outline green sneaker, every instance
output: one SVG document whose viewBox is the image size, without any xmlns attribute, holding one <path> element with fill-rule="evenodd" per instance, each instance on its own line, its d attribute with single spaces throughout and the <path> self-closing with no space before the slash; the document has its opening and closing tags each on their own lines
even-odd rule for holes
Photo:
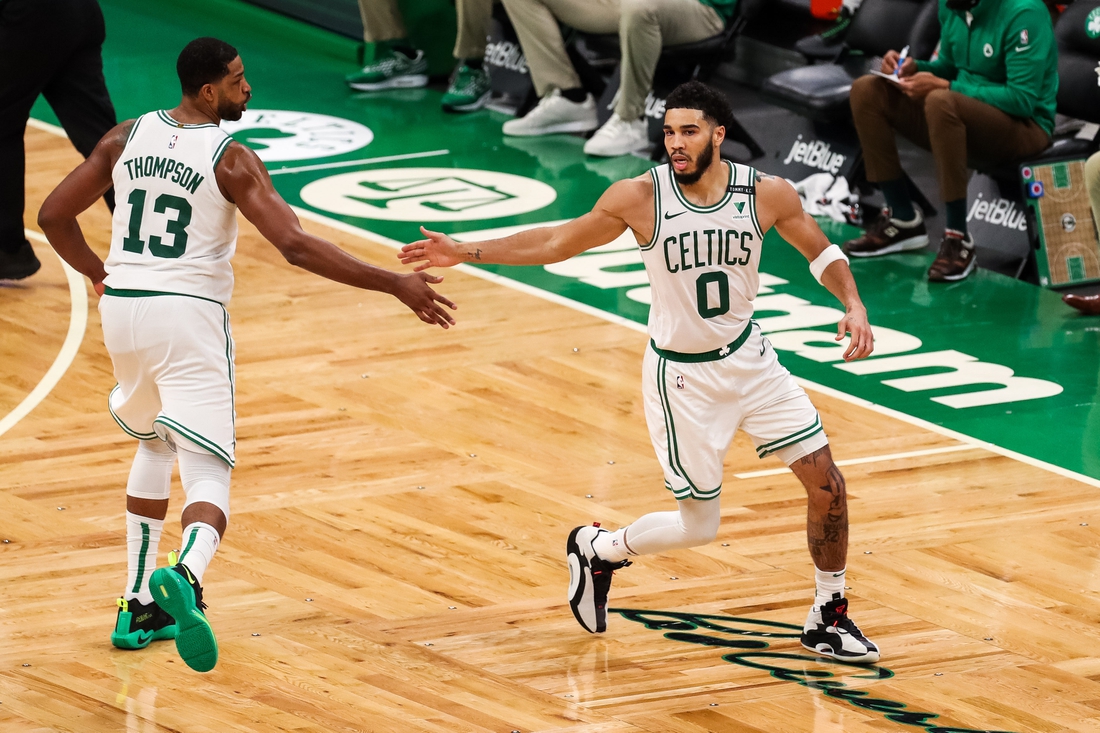
<svg viewBox="0 0 1100 733">
<path fill-rule="evenodd" d="M 117 648 L 130 650 L 146 648 L 153 640 L 175 639 L 177 627 L 173 618 L 154 603 L 144 604 L 135 599 L 127 601 L 123 598 L 118 598 L 117 603 L 119 609 L 115 627 L 111 634 L 111 643 Z"/>
<path fill-rule="evenodd" d="M 410 88 L 427 86 L 428 80 L 427 71 L 428 65 L 423 51 L 417 51 L 415 57 L 410 57 L 401 51 L 386 47 L 379 47 L 375 59 L 366 65 L 359 71 L 346 77 L 347 84 L 353 89 L 361 91 L 375 91 L 394 88 Z"/>
<path fill-rule="evenodd" d="M 218 645 L 213 631 L 203 612 L 206 607 L 202 600 L 202 588 L 184 564 L 178 563 L 171 567 L 158 569 L 151 575 L 150 586 L 156 604 L 176 620 L 177 630 L 175 638 L 177 650 L 185 663 L 195 671 L 206 672 L 214 668 L 218 658 Z"/>
<path fill-rule="evenodd" d="M 485 70 L 471 67 L 465 64 L 461 64 L 456 68 L 448 88 L 442 99 L 442 108 L 449 112 L 465 112 L 474 111 L 483 107 L 491 96 L 491 86 L 489 76 Z"/>
</svg>

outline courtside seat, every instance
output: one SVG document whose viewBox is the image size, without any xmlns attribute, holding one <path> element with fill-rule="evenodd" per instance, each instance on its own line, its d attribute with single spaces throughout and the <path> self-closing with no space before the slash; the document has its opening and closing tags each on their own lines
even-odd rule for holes
<svg viewBox="0 0 1100 733">
<path fill-rule="evenodd" d="M 936 0 L 865 0 L 854 17 L 844 45 L 837 60 L 831 63 L 810 65 L 778 73 L 766 79 L 760 90 L 768 100 L 808 118 L 825 121 L 843 119 L 850 115 L 848 99 L 852 82 L 869 71 L 888 50 L 899 50 L 906 45 L 910 45 L 910 56 L 919 59 L 930 58 L 939 39 L 938 4 Z"/>
</svg>

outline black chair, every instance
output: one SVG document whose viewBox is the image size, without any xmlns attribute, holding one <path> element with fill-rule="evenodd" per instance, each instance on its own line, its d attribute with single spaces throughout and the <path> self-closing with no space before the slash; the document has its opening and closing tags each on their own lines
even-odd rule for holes
<svg viewBox="0 0 1100 733">
<path fill-rule="evenodd" d="M 910 46 L 910 57 L 917 59 L 930 59 L 939 39 L 938 4 L 936 0 L 865 0 L 853 19 L 846 39 L 836 59 L 829 63 L 801 67 L 778 73 L 766 79 L 761 89 L 764 97 L 774 103 L 811 119 L 828 122 L 847 119 L 850 115 L 849 94 L 853 80 L 867 73 L 888 50 L 899 50 L 906 45 Z"/>
</svg>

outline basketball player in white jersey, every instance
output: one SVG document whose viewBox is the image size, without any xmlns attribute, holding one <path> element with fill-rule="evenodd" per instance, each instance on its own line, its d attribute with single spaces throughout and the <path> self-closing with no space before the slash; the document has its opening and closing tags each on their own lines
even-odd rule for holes
<svg viewBox="0 0 1100 733">
<path fill-rule="evenodd" d="M 428 286 L 441 280 L 421 273 L 399 274 L 363 263 L 327 242 L 304 232 L 291 208 L 278 196 L 258 155 L 220 130 L 220 120 L 239 120 L 251 96 L 240 57 L 232 46 L 213 38 L 200 38 L 185 46 L 176 63 L 184 97 L 176 109 L 151 112 L 115 127 L 43 203 L 38 222 L 61 258 L 91 280 L 99 296 L 105 344 L 111 356 L 118 384 L 110 394 L 109 409 L 120 428 L 140 441 L 127 484 L 128 577 L 111 640 L 118 648 L 143 648 L 156 639 L 174 638 L 182 659 L 196 671 L 209 671 L 218 659 L 217 641 L 203 611 L 201 581 L 228 523 L 230 474 L 235 462 L 234 351 L 226 308 L 234 285 L 231 261 L 237 241 L 237 208 L 292 264 L 337 282 L 394 295 L 425 322 L 446 328 L 455 322 L 441 306 L 455 306 Z M 184 549 L 169 567 L 156 569 L 157 547 L 167 510 L 171 475 L 177 455 L 186 498 L 182 514 Z M 117 200 L 109 255 L 105 264 L 87 245 L 76 218 L 114 184 Z"/>
<path fill-rule="evenodd" d="M 818 414 L 752 320 L 764 234 L 773 227 L 809 260 L 812 273 L 846 308 L 836 339 L 851 333 L 844 360 L 866 358 L 874 348 L 871 330 L 845 257 L 803 210 L 798 196 L 788 182 L 721 159 L 719 152 L 731 111 L 720 94 L 695 81 L 675 89 L 666 101 L 665 144 L 671 162 L 637 178 L 613 183 L 588 214 L 560 226 L 535 229 L 497 240 L 457 244 L 445 235 L 422 229 L 427 239 L 403 247 L 401 262 L 421 262 L 417 269 L 471 262 L 529 265 L 556 262 L 611 241 L 628 229 L 634 231 L 653 290 L 648 332 L 652 339 L 643 361 L 644 407 L 653 445 L 664 471 L 665 485 L 678 501 L 678 511 L 651 513 L 612 533 L 596 525 L 575 528 L 568 539 L 569 601 L 575 617 L 589 633 L 605 631 L 607 595 L 613 570 L 629 565 L 631 557 L 713 542 L 719 527 L 724 456 L 738 427 L 753 438 L 760 456 L 778 455 L 802 481 L 808 494 L 807 543 L 816 568 L 816 592 L 801 640 L 806 649 L 859 664 L 878 661 L 879 651 L 848 617 L 845 590 L 848 519 L 844 479 L 833 461 Z"/>
</svg>

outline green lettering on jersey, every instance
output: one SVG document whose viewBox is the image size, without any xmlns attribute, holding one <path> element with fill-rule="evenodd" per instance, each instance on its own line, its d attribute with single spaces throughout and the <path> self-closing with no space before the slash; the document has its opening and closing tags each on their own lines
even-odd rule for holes
<svg viewBox="0 0 1100 733">
<path fill-rule="evenodd" d="M 192 194 L 195 194 L 199 185 L 203 182 L 204 178 L 203 176 L 196 173 L 190 183 L 185 186 Z"/>
<path fill-rule="evenodd" d="M 155 160 L 154 166 L 152 171 L 152 175 L 157 176 L 161 178 L 165 177 L 167 159 L 158 156 Z"/>
</svg>

